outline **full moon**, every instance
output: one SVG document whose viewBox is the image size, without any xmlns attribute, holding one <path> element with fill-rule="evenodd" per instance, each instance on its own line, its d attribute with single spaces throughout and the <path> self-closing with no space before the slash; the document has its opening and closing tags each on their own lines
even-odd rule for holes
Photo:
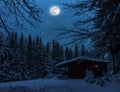
<svg viewBox="0 0 120 92">
<path fill-rule="evenodd" d="M 50 14 L 54 16 L 58 16 L 60 13 L 60 8 L 57 6 L 52 6 L 50 9 Z"/>
</svg>

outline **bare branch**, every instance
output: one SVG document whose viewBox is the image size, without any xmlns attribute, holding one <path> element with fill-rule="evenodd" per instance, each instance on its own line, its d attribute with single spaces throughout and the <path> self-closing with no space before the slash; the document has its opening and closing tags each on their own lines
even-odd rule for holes
<svg viewBox="0 0 120 92">
<path fill-rule="evenodd" d="M 42 9 L 37 8 L 37 6 L 33 5 L 33 3 L 29 0 L 0 0 L 0 15 L 2 19 L 2 20 L 0 18 L 0 22 L 3 23 L 3 22 L 5 23 L 1 25 L 4 25 L 4 24 L 6 25 L 11 24 L 12 27 L 16 27 L 14 26 L 18 25 L 16 26 L 23 25 L 23 21 L 25 21 L 30 24 L 30 25 L 35 26 L 33 22 L 33 20 L 38 21 L 39 23 L 43 22 L 41 21 L 41 17 L 40 14 L 43 13 Z M 14 21 L 14 23 L 9 23 L 8 23 L 12 17 L 12 22 Z M 8 32 L 10 29 L 11 28 L 7 28 L 7 25 L 6 27 Z M 3 20 L 4 17 L 5 20 Z M 4 28 L 6 26 L 2 27 Z"/>
<path fill-rule="evenodd" d="M 4 28 L 7 33 L 10 34 L 10 33 L 7 26 L 4 21 L 2 17 L 0 15 L 0 19 L 2 23 L 2 26 L 0 27 Z"/>
</svg>

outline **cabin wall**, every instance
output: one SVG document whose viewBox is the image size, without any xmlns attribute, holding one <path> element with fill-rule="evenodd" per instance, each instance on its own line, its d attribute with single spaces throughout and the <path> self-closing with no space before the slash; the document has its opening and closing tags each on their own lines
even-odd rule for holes
<svg viewBox="0 0 120 92">
<path fill-rule="evenodd" d="M 90 71 L 91 69 L 93 71 L 94 77 L 96 77 L 100 76 L 100 77 L 104 75 L 105 72 L 106 74 L 107 70 L 107 63 L 101 63 L 95 62 L 91 62 L 87 61 L 89 62 L 85 61 L 87 62 L 82 62 L 78 63 L 79 61 L 76 63 L 77 62 L 73 63 L 69 63 L 68 65 L 69 69 L 68 67 L 68 73 L 67 71 L 68 78 L 85 78 L 86 74 L 86 70 Z"/>
<path fill-rule="evenodd" d="M 86 71 L 83 63 L 81 64 L 80 62 L 79 64 L 75 63 L 73 64 L 71 64 L 69 65 L 70 69 L 69 67 L 68 77 L 71 78 L 84 78 L 85 76 L 85 71 Z"/>
<path fill-rule="evenodd" d="M 87 65 L 86 69 L 91 70 L 92 70 L 93 74 L 94 74 L 94 77 L 100 77 L 104 75 L 105 74 L 107 74 L 107 63 L 101 62 L 88 62 L 86 63 Z"/>
</svg>

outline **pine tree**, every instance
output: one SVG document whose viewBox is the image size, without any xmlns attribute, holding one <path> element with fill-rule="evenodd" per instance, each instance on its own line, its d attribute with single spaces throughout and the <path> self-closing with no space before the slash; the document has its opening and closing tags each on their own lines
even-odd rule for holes
<svg viewBox="0 0 120 92">
<path fill-rule="evenodd" d="M 71 48 L 70 49 L 70 59 L 74 58 L 73 57 L 73 52 Z"/>
<path fill-rule="evenodd" d="M 65 59 L 68 60 L 70 59 L 70 51 L 68 47 L 66 47 L 65 52 Z"/>
<path fill-rule="evenodd" d="M 17 32 L 11 32 L 10 35 L 7 36 L 6 41 L 6 43 L 7 41 L 6 46 L 14 49 L 17 49 L 18 44 L 17 43 L 18 39 Z"/>
<path fill-rule="evenodd" d="M 75 44 L 74 51 L 74 57 L 78 57 L 79 55 L 79 48 L 77 44 Z"/>
<path fill-rule="evenodd" d="M 27 50 L 27 57 L 29 62 L 32 56 L 32 51 L 33 49 L 32 38 L 30 34 L 28 37 Z"/>
<path fill-rule="evenodd" d="M 52 63 L 53 61 L 52 61 L 52 56 L 51 56 L 51 44 L 49 42 L 46 44 L 46 47 L 44 52 L 44 62 L 43 63 L 44 63 L 42 67 L 44 68 L 42 70 L 43 71 L 43 76 L 45 77 L 46 76 L 54 71 L 52 71 Z M 44 71 L 43 70 L 44 70 Z"/>
<path fill-rule="evenodd" d="M 37 45 L 38 45 L 40 41 L 39 36 L 36 36 L 35 43 Z"/>
<path fill-rule="evenodd" d="M 105 0 L 107 1 L 103 2 L 103 4 L 99 6 L 100 9 L 96 12 L 95 27 L 100 29 L 97 31 L 96 32 L 97 36 L 96 34 L 96 37 L 92 40 L 97 39 L 96 43 L 95 41 L 95 45 L 96 49 L 100 50 L 97 52 L 101 52 L 101 54 L 110 53 L 113 59 L 112 58 L 113 63 L 114 73 L 116 73 L 119 69 L 119 68 L 117 69 L 115 68 L 120 67 L 119 65 L 120 61 L 119 63 L 119 58 L 116 57 L 119 57 L 119 53 L 120 49 L 119 50 L 120 43 L 120 39 L 119 41 L 120 35 L 119 37 L 120 33 L 119 31 L 120 27 L 119 29 L 120 21 L 119 23 L 120 17 L 119 18 L 120 13 L 119 8 L 120 1 L 118 0 Z M 117 67 L 116 66 L 117 64 Z"/>
<path fill-rule="evenodd" d="M 25 37 L 23 33 L 22 32 L 18 40 L 19 53 L 18 57 L 19 55 L 18 62 L 19 60 L 19 65 L 21 68 L 21 73 L 20 71 L 21 75 L 20 73 L 20 79 L 29 79 L 28 70 L 27 70 L 29 65 L 27 59 L 26 51 L 27 47 L 26 49 Z M 22 73 L 22 71 L 23 71 L 23 72 Z"/>
<path fill-rule="evenodd" d="M 22 33 L 19 39 L 19 46 L 21 53 L 23 53 L 25 48 L 25 43 L 24 38 L 24 34 Z"/>
<path fill-rule="evenodd" d="M 53 60 L 58 61 L 58 62 L 61 61 L 61 47 L 59 43 L 57 41 L 53 40 L 52 43 L 52 56 Z"/>
<path fill-rule="evenodd" d="M 27 68 L 30 70 L 27 70 L 29 74 L 30 78 L 31 79 L 35 78 L 34 73 L 35 73 L 35 69 L 36 69 L 34 65 L 35 65 L 36 62 L 34 60 L 34 53 L 33 48 L 34 50 L 33 40 L 31 35 L 30 33 L 27 39 L 26 53 L 27 61 L 26 60 L 27 66 Z"/>
<path fill-rule="evenodd" d="M 34 43 L 36 43 L 32 46 L 34 46 L 33 49 L 34 47 L 34 52 L 33 56 L 34 60 L 34 77 L 39 78 L 44 77 L 43 74 L 44 76 L 43 72 L 45 69 L 44 64 L 45 64 L 44 60 L 45 56 L 44 58 L 45 47 L 42 41 L 42 38 L 41 38 L 37 36 Z"/>
<path fill-rule="evenodd" d="M 63 61 L 64 59 L 64 50 L 62 46 L 60 46 L 60 53 L 59 58 L 60 56 L 60 61 Z"/>
<path fill-rule="evenodd" d="M 3 42 L 3 34 L 4 33 L 0 32 L 0 47 L 2 47 L 4 43 Z"/>
<path fill-rule="evenodd" d="M 85 56 L 85 48 L 84 44 L 82 44 L 81 51 L 81 56 Z"/>
<path fill-rule="evenodd" d="M 14 45 L 15 43 L 14 48 L 17 49 L 18 47 L 18 33 L 16 32 L 14 32 Z"/>
</svg>

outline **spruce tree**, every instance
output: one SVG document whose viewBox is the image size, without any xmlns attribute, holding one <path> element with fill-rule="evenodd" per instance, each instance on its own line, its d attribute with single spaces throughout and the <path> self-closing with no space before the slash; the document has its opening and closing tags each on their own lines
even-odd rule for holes
<svg viewBox="0 0 120 92">
<path fill-rule="evenodd" d="M 60 42 L 58 42 L 54 40 L 52 42 L 52 56 L 53 60 L 58 61 L 58 62 L 61 61 L 61 55 L 62 51 L 61 53 L 61 47 L 59 43 Z"/>
<path fill-rule="evenodd" d="M 66 47 L 65 52 L 65 59 L 68 60 L 70 59 L 70 51 L 68 47 Z"/>
<path fill-rule="evenodd" d="M 31 35 L 29 34 L 28 38 L 27 47 L 27 55 L 28 61 L 30 61 L 32 56 L 32 52 L 33 48 L 32 39 Z"/>
<path fill-rule="evenodd" d="M 4 33 L 0 32 L 0 47 L 2 47 L 4 43 L 3 38 L 3 34 Z"/>
<path fill-rule="evenodd" d="M 73 51 L 70 47 L 70 59 L 74 58 L 73 57 Z"/>
<path fill-rule="evenodd" d="M 44 77 L 53 72 L 52 69 L 53 71 L 52 66 L 53 68 L 52 64 L 53 60 L 52 62 L 51 48 L 51 45 L 49 41 L 46 45 L 44 53 L 44 59 L 43 63 L 45 63 L 41 66 L 43 67 L 42 72 L 43 70 L 43 75 Z"/>
<path fill-rule="evenodd" d="M 120 47 L 119 49 L 120 43 L 120 35 L 119 37 L 120 33 L 119 31 L 120 29 L 120 24 L 119 20 L 120 20 L 119 14 L 120 16 L 120 11 L 118 10 L 120 10 L 119 6 L 120 2 L 119 0 L 107 0 L 104 2 L 103 0 L 103 4 L 99 6 L 100 9 L 96 12 L 96 16 L 95 16 L 96 18 L 94 22 L 95 22 L 95 27 L 98 28 L 100 28 L 96 32 L 97 36 L 96 34 L 96 38 L 95 36 L 93 40 L 96 39 L 97 39 L 95 43 L 95 47 L 100 51 L 97 51 L 102 53 L 100 54 L 110 53 L 112 57 L 114 72 L 115 73 L 119 71 L 119 66 L 120 68 L 119 64 L 120 63 L 119 60 L 118 56 L 119 58 Z M 116 66 L 117 64 L 117 68 Z"/>
<path fill-rule="evenodd" d="M 34 54 L 33 54 L 35 66 L 34 64 L 35 69 L 34 67 L 35 71 L 34 73 L 36 73 L 33 75 L 37 77 L 35 78 L 39 78 L 44 77 L 43 74 L 42 74 L 45 68 L 44 67 L 45 62 L 44 61 L 44 57 L 45 59 L 44 55 L 45 47 L 42 41 L 42 38 L 37 36 L 35 40 L 34 49 Z"/>
<path fill-rule="evenodd" d="M 80 53 L 81 51 L 81 56 L 85 56 L 85 48 L 84 44 L 82 44 L 81 49 L 81 50 Z"/>
<path fill-rule="evenodd" d="M 75 44 L 74 51 L 74 57 L 78 57 L 79 55 L 79 48 L 77 44 Z"/>
<path fill-rule="evenodd" d="M 22 54 L 24 52 L 25 44 L 24 38 L 24 34 L 22 33 L 19 39 L 19 47 Z"/>
</svg>

